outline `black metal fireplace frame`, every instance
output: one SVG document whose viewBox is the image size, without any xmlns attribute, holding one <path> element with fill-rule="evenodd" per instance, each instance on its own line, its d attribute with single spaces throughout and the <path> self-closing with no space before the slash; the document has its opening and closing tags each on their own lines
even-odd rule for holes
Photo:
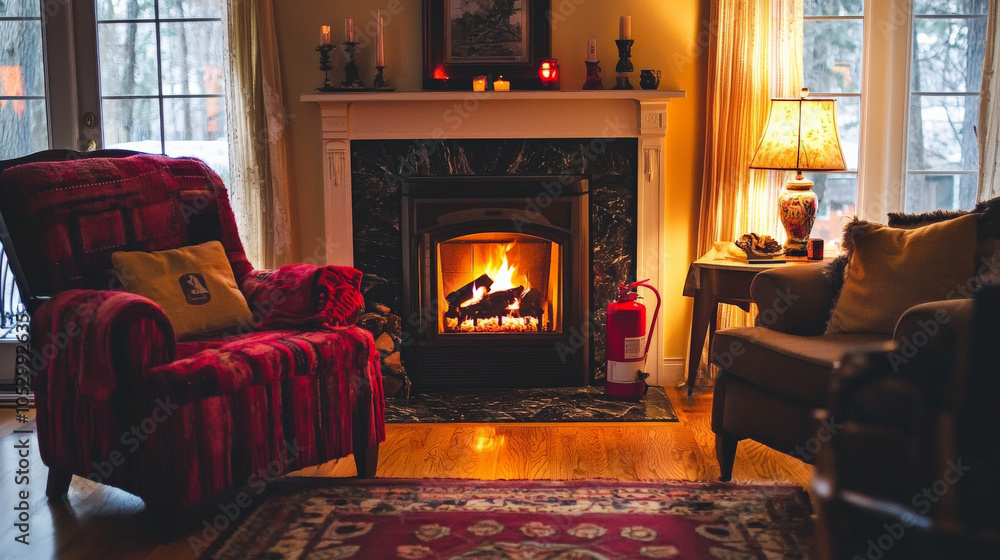
<svg viewBox="0 0 1000 560">
<path fill-rule="evenodd" d="M 403 356 L 416 388 L 424 390 L 484 388 L 583 386 L 589 383 L 590 343 L 588 330 L 590 292 L 589 175 L 560 176 L 460 176 L 412 178 L 402 185 L 401 231 L 403 236 L 403 314 L 407 342 Z M 438 243 L 465 235 L 486 232 L 502 232 L 532 235 L 558 243 L 562 247 L 561 290 L 563 296 L 561 332 L 513 333 L 439 333 L 438 325 L 436 265 Z"/>
</svg>

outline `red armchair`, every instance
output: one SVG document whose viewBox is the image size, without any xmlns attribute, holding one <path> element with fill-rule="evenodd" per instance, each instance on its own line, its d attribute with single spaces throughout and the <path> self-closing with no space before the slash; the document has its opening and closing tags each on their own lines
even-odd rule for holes
<svg viewBox="0 0 1000 560">
<path fill-rule="evenodd" d="M 21 293 L 31 315 L 31 366 L 37 405 L 37 428 L 41 457 L 49 469 L 47 494 L 52 497 L 66 494 L 73 473 L 138 494 L 150 507 L 172 509 L 198 504 L 232 488 L 252 487 L 290 471 L 354 454 L 360 476 L 374 476 L 379 443 L 384 440 L 384 408 L 378 351 L 370 334 L 354 325 L 364 304 L 359 289 L 361 273 L 353 268 L 289 265 L 277 271 L 256 271 L 246 259 L 222 180 L 200 160 L 105 151 L 91 154 L 52 151 L 0 163 L 0 228 Z M 165 313 L 149 299 L 122 291 L 110 272 L 112 251 L 157 251 L 202 243 L 217 239 L 224 246 L 236 279 L 254 314 L 254 324 L 223 336 L 177 341 Z"/>
</svg>

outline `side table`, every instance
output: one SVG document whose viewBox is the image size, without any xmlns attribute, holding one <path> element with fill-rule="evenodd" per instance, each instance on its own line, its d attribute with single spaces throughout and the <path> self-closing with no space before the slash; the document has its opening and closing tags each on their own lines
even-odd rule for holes
<svg viewBox="0 0 1000 560">
<path fill-rule="evenodd" d="M 758 273 L 773 268 L 815 262 L 807 260 L 789 260 L 783 263 L 769 264 L 748 264 L 733 260 L 717 259 L 713 251 L 690 264 L 683 292 L 684 297 L 694 297 L 694 302 L 687 372 L 687 388 L 688 396 L 692 396 L 701 356 L 707 334 L 710 357 L 715 332 L 719 304 L 727 304 L 736 305 L 745 311 L 749 311 L 752 300 L 750 292 L 751 284 Z"/>
</svg>

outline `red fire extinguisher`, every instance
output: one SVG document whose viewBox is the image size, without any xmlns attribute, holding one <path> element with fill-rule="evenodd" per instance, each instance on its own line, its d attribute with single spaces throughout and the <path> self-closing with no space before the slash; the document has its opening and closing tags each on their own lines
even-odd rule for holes
<svg viewBox="0 0 1000 560">
<path fill-rule="evenodd" d="M 647 387 L 645 381 L 649 374 L 643 371 L 652 337 L 647 335 L 646 326 L 646 306 L 636 301 L 639 297 L 636 288 L 641 287 L 649 289 L 656 295 L 657 301 L 649 331 L 651 333 L 655 326 L 660 305 L 660 297 L 656 289 L 647 284 L 649 279 L 619 286 L 619 300 L 609 303 L 607 312 L 606 349 L 607 362 L 605 391 L 608 396 L 630 400 L 639 400 L 645 393 Z"/>
</svg>

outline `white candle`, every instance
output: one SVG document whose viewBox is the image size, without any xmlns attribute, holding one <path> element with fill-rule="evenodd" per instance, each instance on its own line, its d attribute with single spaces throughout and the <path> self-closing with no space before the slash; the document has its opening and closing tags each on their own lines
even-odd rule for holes
<svg viewBox="0 0 1000 560">
<path fill-rule="evenodd" d="M 355 35 L 353 19 L 352 17 L 348 17 L 345 21 L 345 32 L 346 42 L 355 42 Z"/>
<path fill-rule="evenodd" d="M 592 62 L 597 62 L 596 51 L 596 38 L 588 38 L 588 54 L 587 61 Z"/>
<path fill-rule="evenodd" d="M 384 46 L 383 23 L 380 8 L 376 12 L 377 23 L 376 34 L 376 66 L 382 67 L 385 66 L 384 55 Z"/>
<path fill-rule="evenodd" d="M 631 39 L 631 16 L 620 16 L 620 29 L 619 38 L 622 40 L 626 40 Z"/>
<path fill-rule="evenodd" d="M 323 25 L 321 28 L 321 45 L 329 45 L 331 40 L 331 28 L 327 25 Z"/>
</svg>

